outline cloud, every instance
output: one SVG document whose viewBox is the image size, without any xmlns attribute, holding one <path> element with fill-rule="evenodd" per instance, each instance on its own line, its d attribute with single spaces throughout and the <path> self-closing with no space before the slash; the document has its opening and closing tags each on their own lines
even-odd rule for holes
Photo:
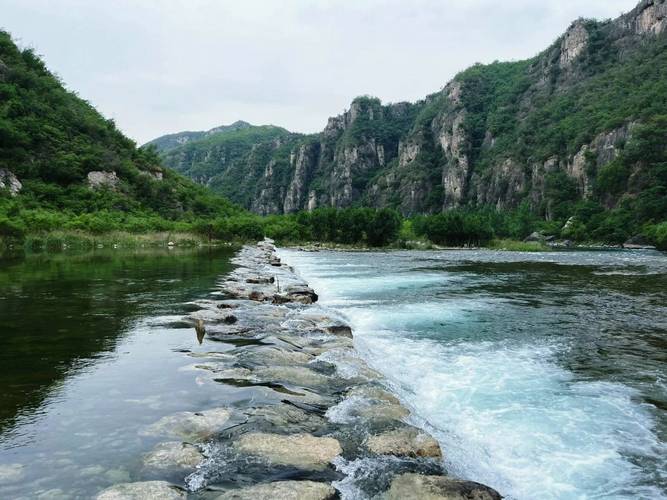
<svg viewBox="0 0 667 500">
<path fill-rule="evenodd" d="M 576 17 L 610 18 L 632 8 L 636 0 L 541 0 L 418 0 L 411 2 L 395 0 L 323 0 L 319 1 L 293 0 L 215 0 L 116 0 L 110 3 L 85 0 L 0 0 L 1 24 L 25 45 L 34 47 L 71 88 L 96 105 L 101 112 L 115 119 L 119 127 L 140 143 L 165 133 L 188 129 L 204 129 L 241 119 L 257 123 L 273 123 L 298 131 L 320 131 L 329 116 L 340 113 L 357 94 L 373 94 L 387 101 L 416 100 L 442 87 L 453 75 L 475 62 L 519 59 L 533 56 L 554 41 Z"/>
</svg>

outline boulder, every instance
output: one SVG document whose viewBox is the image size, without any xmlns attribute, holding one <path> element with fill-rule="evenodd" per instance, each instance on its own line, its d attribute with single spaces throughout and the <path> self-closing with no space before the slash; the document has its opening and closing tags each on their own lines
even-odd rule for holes
<svg viewBox="0 0 667 500">
<path fill-rule="evenodd" d="M 455 479 L 443 476 L 430 476 L 413 473 L 406 473 L 395 477 L 392 481 L 390 488 L 386 495 L 386 500 L 501 500 L 501 495 L 491 488 L 475 482 Z"/>
<path fill-rule="evenodd" d="M 351 327 L 344 325 L 332 325 L 330 326 L 326 326 L 325 329 L 327 332 L 333 335 L 346 337 L 351 338 L 353 337 Z"/>
<path fill-rule="evenodd" d="M 89 187 L 93 189 L 98 189 L 103 187 L 107 187 L 113 189 L 118 185 L 119 179 L 117 176 L 115 171 L 108 172 L 104 171 L 92 171 L 87 174 L 87 179 Z"/>
<path fill-rule="evenodd" d="M 222 408 L 216 408 L 200 412 L 182 412 L 162 418 L 141 432 L 143 435 L 160 436 L 179 438 L 186 441 L 195 441 L 204 440 L 213 435 L 223 430 L 231 415 L 229 410 Z"/>
<path fill-rule="evenodd" d="M 316 437 L 310 434 L 303 433 L 299 434 L 286 435 L 263 433 L 250 433 L 242 436 L 234 443 L 234 447 L 240 452 L 250 455 L 262 457 L 276 465 L 290 466 L 302 469 L 313 470 L 320 470 L 326 468 L 332 461 L 336 457 L 342 453 L 342 448 L 336 439 L 329 437 Z"/>
<path fill-rule="evenodd" d="M 11 196 L 16 196 L 20 192 L 22 188 L 22 184 L 16 176 L 10 171 L 6 169 L 0 168 L 0 189 L 8 189 Z"/>
<path fill-rule="evenodd" d="M 186 499 L 186 492 L 177 486 L 164 481 L 147 481 L 141 482 L 124 483 L 118 484 L 104 490 L 96 496 L 96 500 L 177 500 Z"/>
<path fill-rule="evenodd" d="M 416 457 L 442 458 L 442 453 L 439 444 L 432 436 L 414 427 L 409 426 L 405 426 L 400 428 L 368 437 L 364 444 L 369 451 L 376 454 L 401 456 Z"/>
<path fill-rule="evenodd" d="M 267 299 L 266 295 L 262 292 L 258 291 L 251 291 L 248 295 L 249 300 L 257 301 L 261 302 Z"/>
<path fill-rule="evenodd" d="M 282 403 L 277 405 L 267 406 L 252 408 L 244 412 L 249 418 L 259 420 L 266 426 L 270 426 L 283 432 L 297 433 L 302 432 L 315 432 L 325 427 L 327 423 L 324 419 L 317 414 L 312 412 L 307 412 L 291 404 Z"/>
<path fill-rule="evenodd" d="M 190 444 L 181 442 L 166 442 L 159 444 L 150 452 L 144 456 L 143 463 L 146 468 L 155 470 L 170 469 L 178 469 L 191 470 L 196 468 L 205 458 L 201 452 L 194 446 Z"/>
<path fill-rule="evenodd" d="M 524 240 L 524 242 L 541 242 L 545 241 L 545 236 L 539 232 L 534 232 L 527 236 Z"/>
<path fill-rule="evenodd" d="M 240 489 L 227 492 L 217 498 L 217 500 L 329 500 L 336 497 L 336 491 L 330 484 L 311 481 L 279 481 L 270 483 L 256 485 Z"/>
</svg>

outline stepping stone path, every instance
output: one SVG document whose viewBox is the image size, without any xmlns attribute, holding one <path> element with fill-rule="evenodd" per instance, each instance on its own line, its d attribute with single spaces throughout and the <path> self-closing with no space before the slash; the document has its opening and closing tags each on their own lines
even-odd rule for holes
<svg viewBox="0 0 667 500">
<path fill-rule="evenodd" d="M 184 411 L 163 417 L 139 431 L 143 439 L 151 440 L 152 450 L 143 455 L 144 476 L 131 479 L 165 479 L 117 484 L 99 493 L 97 500 L 152 499 L 166 500 L 188 498 L 231 500 L 297 499 L 323 500 L 346 497 L 341 488 L 352 486 L 354 498 L 403 499 L 497 500 L 502 497 L 492 489 L 474 482 L 457 480 L 446 475 L 439 443 L 425 431 L 410 425 L 410 411 L 387 389 L 381 374 L 369 367 L 354 349 L 352 328 L 317 305 L 318 294 L 278 257 L 272 241 L 265 240 L 256 245 L 243 247 L 233 260 L 236 270 L 221 278 L 211 298 L 188 303 L 189 316 L 177 319 L 179 323 L 193 326 L 192 335 L 210 349 L 206 352 L 188 352 L 182 371 L 200 371 L 199 381 L 222 385 L 242 395 L 227 406 L 203 408 L 199 411 Z M 372 478 L 354 463 L 371 463 Z M 7 468 L 0 470 L 7 478 L 18 473 Z M 157 444 L 155 438 L 170 439 Z M 220 353 L 214 346 L 225 346 Z"/>
</svg>

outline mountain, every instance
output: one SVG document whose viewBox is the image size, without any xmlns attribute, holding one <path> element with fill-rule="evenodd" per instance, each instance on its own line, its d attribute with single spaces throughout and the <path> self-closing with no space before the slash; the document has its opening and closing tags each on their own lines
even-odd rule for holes
<svg viewBox="0 0 667 500">
<path fill-rule="evenodd" d="M 157 151 L 161 153 L 165 153 L 185 144 L 217 134 L 225 132 L 241 130 L 252 127 L 249 123 L 239 120 L 229 125 L 225 125 L 213 128 L 207 131 L 188 131 L 162 136 L 149 142 L 144 146 L 154 146 Z"/>
<path fill-rule="evenodd" d="M 171 170 L 163 168 L 155 152 L 139 148 L 116 128 L 114 122 L 105 118 L 88 103 L 66 89 L 31 49 L 21 50 L 14 43 L 8 33 L 0 31 L 0 237 L 22 221 L 28 230 L 62 228 L 64 223 L 81 214 L 106 213 L 120 226 L 131 216 L 153 217 L 172 220 L 236 212 L 237 208 L 227 201 Z"/>
<path fill-rule="evenodd" d="M 356 206 L 395 207 L 405 214 L 434 213 L 455 207 L 488 206 L 509 210 L 525 205 L 545 219 L 564 221 L 578 210 L 597 212 L 624 208 L 645 212 L 642 220 L 667 218 L 667 195 L 665 137 L 667 130 L 667 7 L 666 0 L 642 0 L 632 11 L 616 19 L 604 21 L 578 19 L 550 47 L 529 60 L 483 65 L 477 64 L 459 74 L 441 90 L 415 103 L 382 104 L 379 99 L 366 96 L 355 99 L 343 114 L 329 119 L 322 133 L 307 135 L 261 131 L 252 128 L 195 139 L 162 153 L 163 163 L 210 187 L 257 213 L 287 213 L 324 206 L 343 207 Z"/>
</svg>

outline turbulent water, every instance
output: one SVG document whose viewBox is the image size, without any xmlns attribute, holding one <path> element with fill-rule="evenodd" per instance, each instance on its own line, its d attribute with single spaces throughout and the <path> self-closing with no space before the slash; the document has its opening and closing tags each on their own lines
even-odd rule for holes
<svg viewBox="0 0 667 500">
<path fill-rule="evenodd" d="M 667 256 L 657 252 L 566 252 L 533 254 L 478 251 L 362 253 L 322 252 L 313 253 L 281 250 L 281 257 L 294 266 L 320 295 L 320 303 L 345 315 L 355 329 L 355 344 L 369 363 L 387 377 L 392 388 L 415 413 L 415 422 L 431 431 L 439 440 L 446 456 L 446 466 L 452 473 L 493 486 L 509 498 L 667 498 Z"/>
</svg>

